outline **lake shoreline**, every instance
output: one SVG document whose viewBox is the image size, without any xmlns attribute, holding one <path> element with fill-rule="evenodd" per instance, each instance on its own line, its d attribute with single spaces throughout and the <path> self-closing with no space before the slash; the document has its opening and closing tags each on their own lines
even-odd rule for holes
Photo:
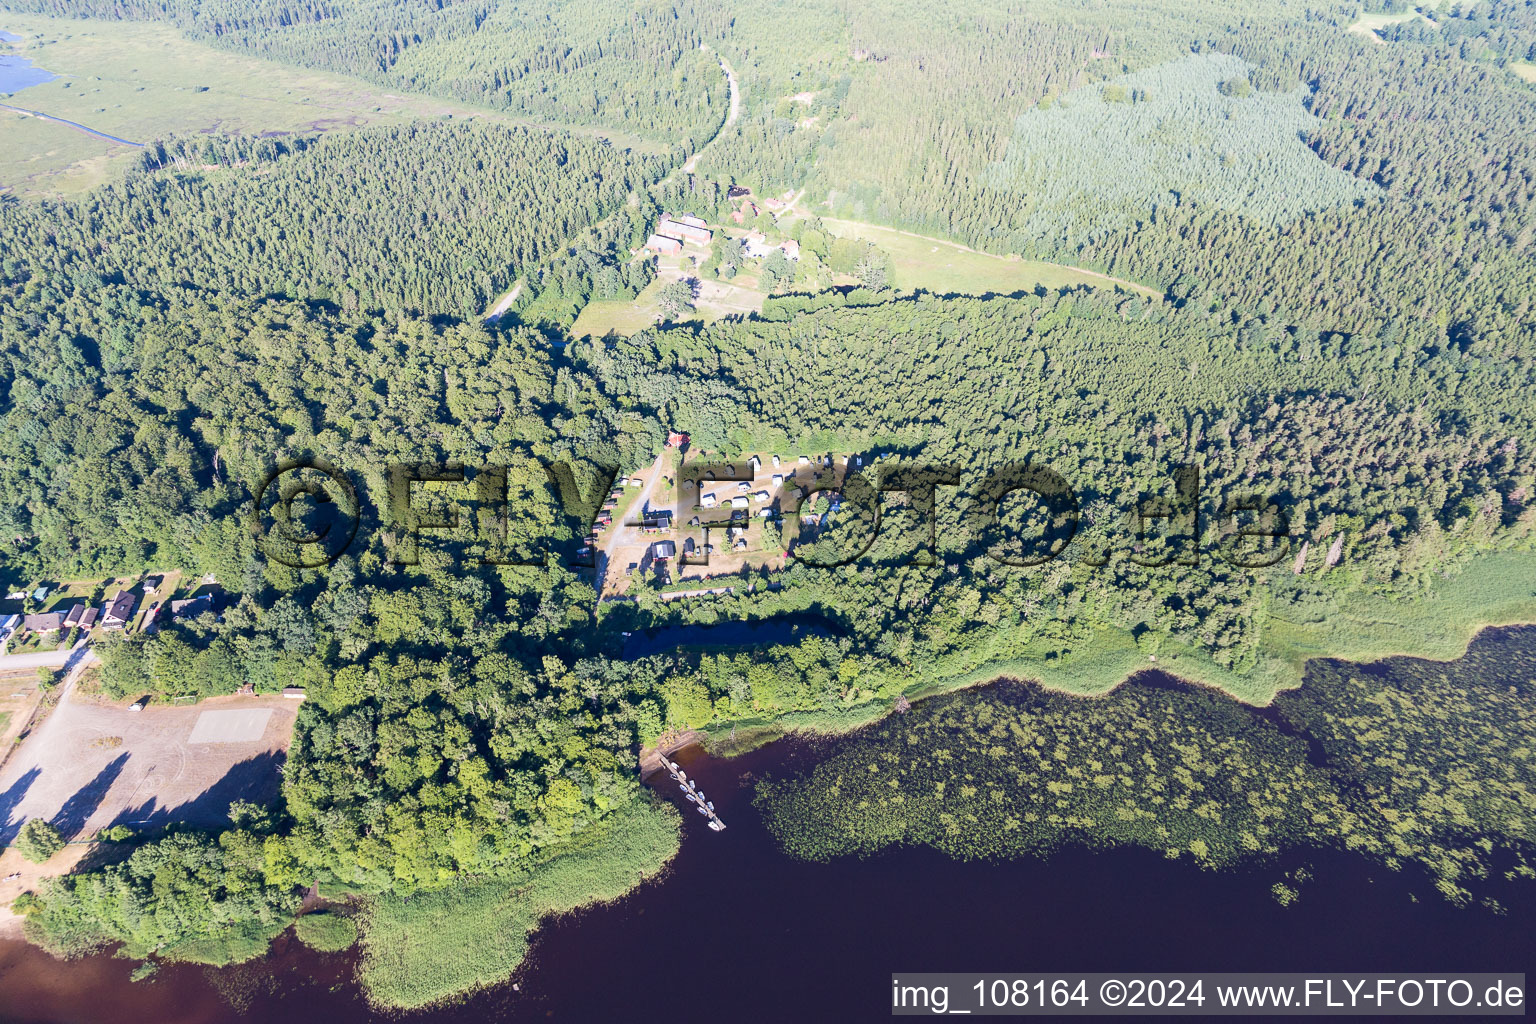
<svg viewBox="0 0 1536 1024">
<path fill-rule="evenodd" d="M 1166 675 L 1184 685 L 1216 693 L 1241 705 L 1261 711 L 1273 707 L 1276 697 L 1304 686 L 1306 665 L 1314 661 L 1340 661 L 1364 666 L 1399 658 L 1446 664 L 1462 659 L 1483 633 L 1536 626 L 1536 617 L 1522 616 L 1515 619 L 1482 622 L 1474 625 L 1458 652 L 1443 657 L 1412 651 L 1383 651 L 1364 658 L 1319 653 L 1305 659 L 1295 685 L 1277 690 L 1263 703 L 1247 700 L 1214 682 L 1178 671 L 1177 663 L 1152 661 L 1125 669 L 1114 683 L 1101 690 L 1085 691 L 1051 683 L 1047 678 L 1001 669 L 993 671 L 985 667 L 970 677 L 960 677 L 957 681 L 922 684 L 901 695 L 913 703 L 1006 682 L 1035 686 L 1048 693 L 1086 700 L 1107 698 L 1148 672 Z M 750 719 L 689 730 L 712 756 L 728 758 L 743 755 L 785 736 L 838 737 L 875 724 L 896 713 L 895 698 L 855 705 L 834 717 L 796 711 L 771 719 Z M 641 749 L 642 760 L 659 757 L 654 747 Z M 746 733 L 746 741 L 727 739 L 736 732 Z M 672 753 L 686 745 L 678 742 L 669 748 Z"/>
<path fill-rule="evenodd" d="M 731 830 L 730 838 L 750 837 L 749 842 L 760 847 L 751 856 L 768 860 L 789 856 L 778 850 L 750 809 L 756 780 L 766 770 L 779 771 L 790 764 L 809 764 L 822 758 L 824 745 L 886 717 L 893 709 L 886 706 L 880 716 L 861 722 L 846 722 L 843 728 L 777 728 L 753 746 L 750 735 L 731 744 L 728 729 L 692 730 L 668 736 L 665 743 L 641 750 L 640 771 L 643 782 L 663 768 L 663 758 L 678 760 L 716 798 Z M 590 916 L 623 916 L 634 903 L 648 904 L 675 896 L 678 888 L 692 885 L 689 875 L 711 859 L 716 844 L 730 840 L 706 832 L 688 815 L 682 845 L 660 873 L 645 878 L 617 898 L 541 919 L 529 935 L 530 951 L 503 982 L 465 994 L 455 1002 L 421 1011 L 432 1016 L 457 1014 L 460 1008 L 509 999 L 520 991 L 537 987 L 549 962 L 548 936 L 557 935 L 560 943 L 571 941 L 569 933 Z M 999 682 L 1037 687 L 1060 697 L 1105 697 L 1146 673 L 1157 673 L 1182 685 L 1213 690 L 1152 663 L 1125 676 L 1104 693 L 1086 694 L 1051 688 L 1035 680 L 1000 674 L 924 696 L 950 696 Z M 261 957 L 214 973 L 275 969 L 295 958 L 294 944 L 279 940 Z M 0 916 L 0 952 L 7 941 L 25 945 L 66 973 L 74 969 L 26 939 L 18 916 Z M 925 848 L 907 848 L 907 854 L 892 853 L 886 859 L 893 863 L 941 857 L 957 877 L 971 873 L 966 864 Z M 1147 851 L 1069 844 L 1068 849 L 1095 859 L 1128 857 L 1140 863 Z M 1263 863 L 1224 867 L 1216 887 L 1229 887 L 1233 877 L 1267 871 Z M 1536 626 L 1536 622 L 1483 624 L 1468 637 L 1467 649 L 1487 633 Z M 344 972 L 336 981 L 344 991 L 355 991 L 366 1006 L 374 1006 L 356 974 Z M 1287 858 L 1306 860 L 1334 856 L 1321 848 L 1289 851 Z M 1395 657 L 1442 663 L 1456 661 L 1411 654 L 1396 654 L 1356 664 L 1368 665 Z M 986 870 L 1004 870 L 1012 863 L 1021 871 L 1035 871 L 1039 866 L 1008 859 Z M 1252 705 L 1233 698 L 1237 704 L 1260 714 L 1273 705 Z M 669 787 L 655 787 L 663 800 L 675 796 Z M 1348 869 L 1375 872 L 1380 866 L 1369 864 Z M 1051 855 L 1040 864 L 1059 862 L 1060 855 Z M 1318 656 L 1318 660 L 1349 660 Z"/>
</svg>

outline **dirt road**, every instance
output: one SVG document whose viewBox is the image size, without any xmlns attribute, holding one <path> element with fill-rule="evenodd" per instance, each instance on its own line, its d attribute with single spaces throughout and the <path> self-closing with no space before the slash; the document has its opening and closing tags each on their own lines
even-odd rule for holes
<svg viewBox="0 0 1536 1024">
<path fill-rule="evenodd" d="M 710 141 L 695 151 L 682 166 L 683 173 L 694 174 L 700 156 L 711 146 L 715 144 L 738 119 L 740 111 L 740 90 L 736 74 L 725 59 L 717 54 L 722 69 L 727 77 L 730 99 L 727 117 L 720 130 Z"/>
<path fill-rule="evenodd" d="M 618 549 L 625 546 L 646 543 L 638 528 L 627 527 L 622 521 L 613 523 L 613 532 L 599 552 L 596 587 L 600 600 L 612 559 Z M 662 478 L 665 465 L 665 453 L 659 455 L 648 471 L 648 476 L 637 499 L 632 507 L 631 515 L 639 515 L 648 510 L 651 499 L 659 482 Z"/>
</svg>

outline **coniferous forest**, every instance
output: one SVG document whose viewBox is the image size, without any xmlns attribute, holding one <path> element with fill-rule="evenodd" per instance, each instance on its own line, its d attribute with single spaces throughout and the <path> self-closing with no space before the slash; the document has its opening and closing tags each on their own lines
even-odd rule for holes
<svg viewBox="0 0 1536 1024">
<path fill-rule="evenodd" d="M 762 783 L 757 806 L 786 851 L 812 860 L 921 843 L 964 858 L 1039 855 L 1069 844 L 1150 846 L 1213 868 L 1328 844 L 1432 872 L 1445 898 L 1464 902 L 1499 871 L 1528 880 L 1536 791 L 1529 681 L 1508 668 L 1369 671 L 1333 658 L 1456 654 L 1480 624 L 1531 620 L 1536 536 L 1536 85 L 1516 72 L 1536 57 L 1533 8 L 1504 0 L 1355 32 L 1380 2 L 886 3 L 460 3 L 9 0 L 17 11 L 152 22 L 219 49 L 469 104 L 527 123 L 457 117 L 274 137 L 195 132 L 151 141 L 118 179 L 70 199 L 0 199 L 0 573 L 9 593 L 43 581 L 170 571 L 217 577 L 230 606 L 96 642 L 103 700 L 304 691 L 276 805 L 232 807 L 229 828 L 118 836 L 118 856 L 42 883 L 15 903 L 29 938 L 64 956 L 120 944 L 125 956 L 216 963 L 253 957 L 293 921 L 309 886 L 357 901 L 367 988 L 384 1005 L 418 1006 L 509 977 L 540 917 L 616 896 L 666 864 L 684 833 L 674 806 L 641 784 L 640 750 L 681 734 L 865 729 L 812 773 Z M 654 463 L 674 430 L 689 434 L 690 457 L 858 456 L 873 481 L 910 465 L 943 468 L 930 527 L 912 488 L 879 494 L 879 536 L 851 565 L 772 564 L 740 569 L 716 597 L 681 601 L 650 579 L 611 603 L 570 556 L 588 527 L 546 464 L 565 463 L 583 494 Z M 760 311 L 581 338 L 570 327 L 591 300 L 635 300 L 659 274 L 644 244 L 663 212 L 728 220 L 741 193 L 800 197 L 781 225 L 844 277 L 822 289 L 787 267 Z M 900 290 L 828 236 L 840 220 L 893 228 L 1005 257 L 1057 262 L 1138 283 L 976 295 Z M 322 460 L 358 483 L 358 539 L 330 564 L 299 568 L 272 557 L 250 515 L 254 496 L 282 459 Z M 1052 538 L 1048 515 L 996 495 L 1008 543 L 976 525 L 986 478 L 1021 462 L 1047 466 L 1070 485 L 1073 527 L 1038 565 L 1008 564 L 1018 537 Z M 399 547 L 425 520 L 392 502 L 390 465 L 451 463 L 504 490 L 506 514 L 432 492 L 472 528 Z M 802 641 L 624 657 L 631 631 L 813 615 L 828 626 Z M 494 958 L 412 959 L 391 943 L 426 919 L 484 913 L 524 892 Z M 1151 662 L 1214 689 L 1128 686 L 1093 701 Z M 317 948 L 350 943 L 355 927 L 308 923 Z M 934 695 L 1004 676 L 1019 680 L 979 694 Z M 740 80 L 740 114 L 730 124 L 726 67 Z M 1257 553 L 1250 515 L 1278 514 Z M 705 268 L 747 266 L 734 245 Z"/>
</svg>

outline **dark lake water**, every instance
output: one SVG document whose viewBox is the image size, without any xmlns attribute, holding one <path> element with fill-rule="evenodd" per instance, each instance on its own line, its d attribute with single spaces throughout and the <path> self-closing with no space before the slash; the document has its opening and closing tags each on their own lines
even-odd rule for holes
<svg viewBox="0 0 1536 1024">
<path fill-rule="evenodd" d="M 13 54 L 0 54 L 0 94 L 13 93 L 54 79 L 58 76 L 36 65 L 28 58 Z M 0 33 L 0 37 L 9 42 L 20 40 L 20 36 L 8 36 L 4 33 Z"/>
<path fill-rule="evenodd" d="M 1001 863 L 958 862 L 924 849 L 893 850 L 872 858 L 811 865 L 779 854 L 751 803 L 756 778 L 806 769 L 836 748 L 837 739 L 790 739 L 732 760 L 714 759 L 693 748 L 675 756 L 712 799 L 729 829 L 713 834 L 699 815 L 687 814 L 681 851 L 665 875 L 611 905 L 588 909 L 546 924 L 514 981 L 450 1007 L 397 1018 L 434 1024 L 480 1021 L 618 1021 L 649 1015 L 665 1021 L 884 1020 L 892 971 L 1301 971 L 1305 970 L 1528 971 L 1536 964 L 1536 883 L 1492 888 L 1503 910 L 1449 905 L 1421 872 L 1395 872 L 1351 853 L 1296 850 L 1285 860 L 1215 874 L 1143 849 L 1065 850 L 1050 857 Z M 348 955 L 316 955 L 284 937 L 263 962 L 219 971 L 187 966 L 163 968 L 153 983 L 128 985 L 131 963 L 102 956 L 64 966 L 20 943 L 0 944 L 0 1020 L 193 1024 L 222 1021 L 346 1024 L 374 1019 L 351 981 Z M 1282 908 L 1268 891 L 1285 871 L 1304 864 L 1314 872 L 1297 903 Z M 1520 630 L 1519 647 L 1536 646 L 1536 630 Z M 1509 632 L 1490 639 L 1493 654 L 1508 648 Z M 662 775 L 658 791 L 673 799 L 674 786 Z"/>
</svg>

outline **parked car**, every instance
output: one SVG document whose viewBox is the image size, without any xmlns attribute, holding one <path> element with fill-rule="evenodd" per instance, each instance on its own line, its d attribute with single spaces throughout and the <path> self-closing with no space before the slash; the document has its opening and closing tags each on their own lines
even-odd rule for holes
<svg viewBox="0 0 1536 1024">
<path fill-rule="evenodd" d="M 144 695 L 128 707 L 129 712 L 140 712 L 146 707 L 150 700 L 150 695 Z"/>
</svg>

